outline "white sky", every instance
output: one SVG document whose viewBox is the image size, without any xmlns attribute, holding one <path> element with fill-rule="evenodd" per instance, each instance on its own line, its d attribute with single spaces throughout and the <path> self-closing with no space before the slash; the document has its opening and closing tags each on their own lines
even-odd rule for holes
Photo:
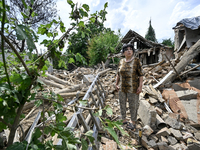
<svg viewBox="0 0 200 150">
<path fill-rule="evenodd" d="M 129 29 L 133 30 L 139 34 L 144 37 L 146 33 L 149 26 L 149 21 L 151 17 L 151 24 L 155 31 L 158 42 L 162 42 L 162 40 L 170 38 L 174 41 L 174 32 L 172 28 L 176 25 L 176 23 L 185 18 L 200 16 L 200 0 L 100 0 L 73 0 L 74 3 L 83 4 L 88 4 L 90 8 L 90 14 L 103 9 L 106 2 L 108 2 L 108 6 L 105 10 L 109 13 L 106 16 L 107 21 L 105 22 L 105 26 L 110 28 L 116 31 L 120 29 L 123 36 L 129 31 Z M 68 28 L 70 23 L 69 14 L 71 10 L 69 5 L 67 4 L 67 0 L 58 0 L 57 4 L 58 14 L 64 22 L 66 27 Z"/>
</svg>

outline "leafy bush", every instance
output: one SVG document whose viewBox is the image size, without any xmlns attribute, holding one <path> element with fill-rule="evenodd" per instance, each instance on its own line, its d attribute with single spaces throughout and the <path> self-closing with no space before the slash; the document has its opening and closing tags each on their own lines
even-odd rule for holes
<svg viewBox="0 0 200 150">
<path fill-rule="evenodd" d="M 87 53 L 89 57 L 89 63 L 91 66 L 99 63 L 106 60 L 109 53 L 114 53 L 115 51 L 115 47 L 117 46 L 120 36 L 120 30 L 118 34 L 116 34 L 112 31 L 108 31 L 103 33 L 102 33 L 98 36 L 96 36 L 89 41 L 89 44 Z"/>
</svg>

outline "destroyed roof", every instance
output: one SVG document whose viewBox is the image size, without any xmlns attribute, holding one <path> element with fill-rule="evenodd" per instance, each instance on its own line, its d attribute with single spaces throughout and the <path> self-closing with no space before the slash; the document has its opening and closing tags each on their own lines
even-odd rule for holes
<svg viewBox="0 0 200 150">
<path fill-rule="evenodd" d="M 148 40 L 143 37 L 134 31 L 130 29 L 121 41 L 121 43 L 125 44 L 129 43 L 133 43 L 132 44 L 136 41 L 140 42 L 139 43 L 139 49 L 150 48 L 156 47 L 159 46 L 163 46 L 162 44 L 156 43 Z"/>
<path fill-rule="evenodd" d="M 199 28 L 200 26 L 200 16 L 196 17 L 190 18 L 187 18 L 183 19 L 177 23 L 175 27 L 172 29 L 175 29 L 179 27 L 181 26 L 179 25 L 183 25 L 187 28 L 191 28 L 189 29 L 195 30 Z"/>
</svg>

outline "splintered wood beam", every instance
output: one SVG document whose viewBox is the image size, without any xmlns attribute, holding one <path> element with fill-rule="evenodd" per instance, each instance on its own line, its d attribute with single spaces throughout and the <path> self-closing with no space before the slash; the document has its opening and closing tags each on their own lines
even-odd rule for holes
<svg viewBox="0 0 200 150">
<path fill-rule="evenodd" d="M 166 54 L 164 54 L 167 59 L 173 68 L 180 80 L 182 81 L 182 79 L 179 75 L 179 74 L 172 63 L 171 62 L 169 58 L 168 58 Z"/>
</svg>

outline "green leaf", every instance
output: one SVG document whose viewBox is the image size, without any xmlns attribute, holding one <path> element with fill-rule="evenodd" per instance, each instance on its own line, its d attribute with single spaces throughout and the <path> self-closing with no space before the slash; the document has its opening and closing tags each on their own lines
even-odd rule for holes
<svg viewBox="0 0 200 150">
<path fill-rule="evenodd" d="M 112 108 L 108 105 L 104 108 L 106 111 L 107 115 L 113 115 Z"/>
<path fill-rule="evenodd" d="M 56 115 L 56 118 L 57 122 L 62 122 L 68 119 L 67 118 L 65 115 L 64 117 L 62 113 L 60 113 Z"/>
<path fill-rule="evenodd" d="M 84 22 L 82 21 L 80 21 L 78 25 L 80 27 L 85 27 Z"/>
<path fill-rule="evenodd" d="M 91 143 L 93 143 L 95 139 L 94 140 L 93 133 L 93 132 L 94 131 L 90 130 L 86 132 L 85 135 L 86 136 L 87 136 Z"/>
<path fill-rule="evenodd" d="M 108 7 L 108 3 L 107 1 L 104 5 L 104 9 Z"/>
<path fill-rule="evenodd" d="M 85 33 L 83 31 L 81 36 L 83 37 L 81 38 L 85 38 Z"/>
<path fill-rule="evenodd" d="M 88 13 L 89 9 L 89 6 L 87 4 L 83 4 L 82 8 L 83 7 Z"/>
<path fill-rule="evenodd" d="M 29 18 L 27 15 L 22 12 L 21 13 L 24 18 Z"/>
<path fill-rule="evenodd" d="M 76 61 L 72 58 L 70 58 L 68 62 L 69 63 L 74 63 Z"/>
<path fill-rule="evenodd" d="M 88 101 L 86 100 L 79 100 L 79 103 L 83 105 L 83 106 L 87 106 Z"/>
<path fill-rule="evenodd" d="M 24 26 L 22 25 L 17 25 L 16 28 L 17 40 L 23 40 L 27 38 L 28 36 L 26 32 L 24 30 Z"/>
<path fill-rule="evenodd" d="M 126 132 L 124 130 L 121 126 L 123 124 L 122 121 L 122 119 L 120 123 L 120 121 L 111 122 L 114 123 L 112 124 L 116 126 L 118 130 L 120 130 L 123 135 L 129 136 L 130 135 Z"/>
<path fill-rule="evenodd" d="M 16 29 L 17 39 L 20 40 L 24 40 L 25 39 L 27 43 L 29 50 L 31 50 L 31 51 L 36 48 L 33 40 L 31 36 L 31 31 L 25 26 L 21 25 L 17 25 L 15 31 Z"/>
<path fill-rule="evenodd" d="M 15 143 L 8 147 L 6 150 L 25 150 L 26 149 L 26 145 L 22 143 L 16 142 Z"/>
<path fill-rule="evenodd" d="M 25 9 L 27 9 L 27 6 L 25 0 L 22 0 L 23 6 L 24 4 Z"/>
<path fill-rule="evenodd" d="M 94 113 L 95 116 L 98 117 L 102 116 L 102 110 L 101 108 L 98 112 Z"/>
<path fill-rule="evenodd" d="M 95 17 L 91 17 L 89 20 L 93 23 L 95 22 L 96 18 Z"/>
<path fill-rule="evenodd" d="M 72 0 L 67 0 L 67 2 L 71 7 L 72 9 L 75 5 Z"/>
<path fill-rule="evenodd" d="M 33 136 L 37 139 L 42 135 L 42 133 L 39 128 L 36 128 L 35 132 L 34 132 Z"/>
<path fill-rule="evenodd" d="M 77 149 L 76 145 L 71 144 L 67 143 L 66 144 L 68 149 L 71 150 L 77 150 Z"/>
<path fill-rule="evenodd" d="M 87 150 L 88 148 L 88 143 L 86 141 L 86 139 L 85 141 L 82 137 L 81 139 L 81 143 L 82 147 L 83 150 Z"/>
<path fill-rule="evenodd" d="M 36 15 L 34 11 L 31 13 L 32 18 L 33 17 L 37 16 Z"/>
<path fill-rule="evenodd" d="M 120 145 L 117 134 L 116 133 L 113 128 L 114 127 L 111 127 L 107 126 L 109 127 L 104 127 L 111 135 L 114 139 L 116 142 L 116 143 Z"/>
<path fill-rule="evenodd" d="M 60 29 L 62 33 L 66 31 L 65 30 L 64 24 L 61 20 L 60 25 Z"/>
</svg>

